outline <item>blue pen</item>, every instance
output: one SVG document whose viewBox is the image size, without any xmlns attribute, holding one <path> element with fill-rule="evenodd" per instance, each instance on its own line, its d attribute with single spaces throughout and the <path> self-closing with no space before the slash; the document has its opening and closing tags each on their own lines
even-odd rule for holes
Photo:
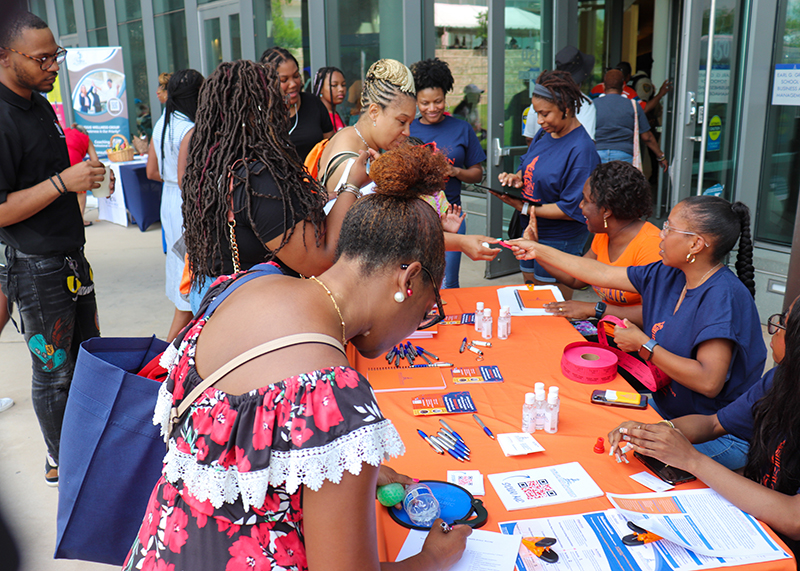
<svg viewBox="0 0 800 571">
<path fill-rule="evenodd" d="M 389 363 L 391 363 L 396 353 L 396 347 L 393 347 L 386 355 L 385 357 Z"/>
<path fill-rule="evenodd" d="M 462 442 L 464 442 L 463 438 L 448 425 L 443 419 L 439 419 L 440 424 L 450 433 L 457 439 Z"/>
<path fill-rule="evenodd" d="M 459 351 L 459 353 L 463 353 L 467 345 L 467 338 L 465 337 L 462 342 Z"/>
<path fill-rule="evenodd" d="M 431 366 L 432 362 L 425 354 L 418 351 L 417 354 L 423 359 L 424 359 L 427 364 Z"/>
<path fill-rule="evenodd" d="M 424 349 L 422 347 L 416 346 L 416 350 L 421 354 L 426 354 L 438 361 L 439 357 Z"/>
<path fill-rule="evenodd" d="M 469 451 L 463 443 L 457 440 L 447 432 L 442 429 L 436 436 L 440 439 L 446 442 L 463 455 L 468 457 L 470 453 Z"/>
<path fill-rule="evenodd" d="M 465 443 L 465 442 L 454 435 L 452 431 L 444 428 L 441 428 L 439 431 L 440 434 L 444 434 L 450 439 L 457 443 L 468 451 L 469 451 L 469 447 Z"/>
<path fill-rule="evenodd" d="M 483 422 L 478 416 L 477 414 L 472 415 L 475 421 L 482 427 L 484 431 L 488 436 L 494 440 L 496 438 L 495 437 L 491 431 Z"/>
<path fill-rule="evenodd" d="M 464 462 L 464 458 L 455 451 L 455 449 L 442 440 L 438 439 L 434 436 L 429 436 L 430 439 L 440 446 L 453 457 L 462 462 Z"/>
<path fill-rule="evenodd" d="M 431 438 L 426 433 L 421 430 L 417 429 L 418 434 L 439 454 L 444 454 L 444 450 L 438 445 L 433 442 Z"/>
<path fill-rule="evenodd" d="M 410 341 L 405 344 L 407 353 L 410 353 L 413 357 L 417 358 L 419 354 L 415 351 L 414 347 L 411 343 Z"/>
<path fill-rule="evenodd" d="M 453 363 L 440 362 L 436 362 L 438 363 L 421 364 L 417 365 L 413 365 L 414 368 L 425 367 L 453 367 Z"/>
</svg>

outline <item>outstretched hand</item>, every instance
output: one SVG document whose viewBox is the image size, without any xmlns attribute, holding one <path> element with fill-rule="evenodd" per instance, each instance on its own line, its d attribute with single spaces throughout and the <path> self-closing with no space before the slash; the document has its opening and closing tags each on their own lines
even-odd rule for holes
<svg viewBox="0 0 800 571">
<path fill-rule="evenodd" d="M 460 205 L 451 204 L 445 213 L 440 216 L 441 223 L 445 232 L 457 233 L 462 223 L 466 217 L 466 213 L 464 213 Z"/>
</svg>

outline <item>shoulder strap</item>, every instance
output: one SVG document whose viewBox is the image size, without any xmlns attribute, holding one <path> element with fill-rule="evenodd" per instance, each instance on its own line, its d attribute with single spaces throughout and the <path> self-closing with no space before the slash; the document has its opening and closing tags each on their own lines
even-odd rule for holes
<svg viewBox="0 0 800 571">
<path fill-rule="evenodd" d="M 324 173 L 319 182 L 324 186 L 328 179 L 338 168 L 344 162 L 349 158 L 353 157 L 357 158 L 359 154 L 352 151 L 341 151 L 341 152 L 334 154 L 329 161 Z"/>
<path fill-rule="evenodd" d="M 177 422 L 202 393 L 226 375 L 240 366 L 258 357 L 282 348 L 307 343 L 320 343 L 330 345 L 345 354 L 345 350 L 341 342 L 328 335 L 316 333 L 301 333 L 286 336 L 264 343 L 252 348 L 227 362 L 195 387 L 181 402 L 177 407 L 173 406 L 170 413 L 169 430 L 167 434 L 171 434 L 174 427 Z"/>
</svg>

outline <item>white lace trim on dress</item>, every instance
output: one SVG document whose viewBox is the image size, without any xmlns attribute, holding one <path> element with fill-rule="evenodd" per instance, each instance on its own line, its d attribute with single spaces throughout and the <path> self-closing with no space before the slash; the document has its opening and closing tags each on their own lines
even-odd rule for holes
<svg viewBox="0 0 800 571">
<path fill-rule="evenodd" d="M 360 472 L 363 462 L 376 467 L 385 459 L 402 455 L 405 450 L 401 437 L 389 419 L 377 423 L 361 427 L 320 447 L 282 451 L 272 450 L 269 467 L 261 470 L 242 473 L 234 466 L 225 469 L 216 464 L 204 465 L 197 463 L 195 456 L 178 451 L 173 440 L 165 457 L 163 473 L 166 480 L 174 484 L 182 480 L 191 494 L 199 501 L 209 501 L 215 508 L 219 508 L 225 503 L 234 503 L 240 495 L 246 510 L 263 505 L 269 485 L 275 487 L 283 484 L 290 495 L 302 485 L 317 491 L 326 479 L 334 483 L 340 482 L 344 469 L 357 476 Z"/>
</svg>

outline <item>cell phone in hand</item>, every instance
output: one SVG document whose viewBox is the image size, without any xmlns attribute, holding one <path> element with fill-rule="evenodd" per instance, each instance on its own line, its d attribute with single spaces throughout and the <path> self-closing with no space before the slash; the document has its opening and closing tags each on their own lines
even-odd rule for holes
<svg viewBox="0 0 800 571">
<path fill-rule="evenodd" d="M 638 393 L 628 392 L 623 392 L 611 390 L 594 390 L 591 396 L 591 402 L 594 404 L 640 409 L 645 409 L 647 406 L 647 397 Z"/>
<path fill-rule="evenodd" d="M 652 472 L 662 480 L 674 486 L 683 483 L 695 480 L 695 476 L 688 472 L 665 464 L 657 459 L 634 452 L 634 456 L 648 468 Z"/>
</svg>

